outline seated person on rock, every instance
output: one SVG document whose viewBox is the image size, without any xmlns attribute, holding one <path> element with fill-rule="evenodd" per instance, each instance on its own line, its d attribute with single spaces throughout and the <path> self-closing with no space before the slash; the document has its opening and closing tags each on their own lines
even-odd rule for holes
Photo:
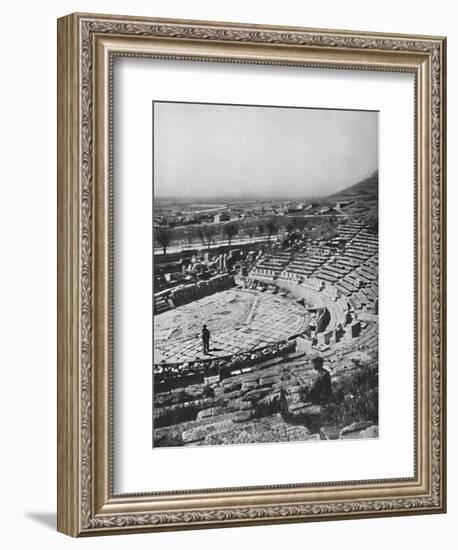
<svg viewBox="0 0 458 550">
<path fill-rule="evenodd" d="M 320 356 L 314 356 L 311 361 L 313 367 L 316 372 L 316 375 L 311 385 L 308 390 L 307 397 L 307 401 L 316 404 L 325 404 L 330 402 L 332 398 L 332 393 L 331 378 L 329 372 L 323 368 L 323 358 Z"/>
</svg>

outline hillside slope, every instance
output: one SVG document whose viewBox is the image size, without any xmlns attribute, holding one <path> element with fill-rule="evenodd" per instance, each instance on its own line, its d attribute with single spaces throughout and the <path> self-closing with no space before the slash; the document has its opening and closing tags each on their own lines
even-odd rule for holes
<svg viewBox="0 0 458 550">
<path fill-rule="evenodd" d="M 370 196 L 374 198 L 378 198 L 378 171 L 376 171 L 368 177 L 361 181 L 338 192 L 329 196 L 336 199 L 336 197 L 343 198 L 347 198 L 359 196 L 363 195 Z"/>
</svg>

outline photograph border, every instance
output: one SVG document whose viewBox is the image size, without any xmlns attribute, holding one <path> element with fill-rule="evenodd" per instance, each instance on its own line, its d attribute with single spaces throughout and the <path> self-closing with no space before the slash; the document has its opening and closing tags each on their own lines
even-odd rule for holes
<svg viewBox="0 0 458 550">
<path fill-rule="evenodd" d="M 58 530 L 73 536 L 306 521 L 445 512 L 446 482 L 445 459 L 445 56 L 446 39 L 442 37 L 393 35 L 360 32 L 84 14 L 75 14 L 58 19 Z M 113 216 L 112 199 L 113 149 L 112 137 L 113 103 L 113 60 L 119 56 L 340 69 L 409 72 L 415 75 L 415 156 L 416 344 L 415 477 L 406 479 L 327 483 L 118 495 L 113 493 Z"/>
<path fill-rule="evenodd" d="M 153 217 L 152 222 L 154 225 L 155 175 L 154 166 L 155 144 L 155 104 L 196 105 L 269 109 L 301 110 L 322 111 L 332 111 L 354 113 L 376 113 L 380 116 L 380 109 L 366 109 L 331 107 L 314 107 L 295 105 L 282 105 L 218 102 L 179 100 L 172 100 L 152 99 L 152 106 L 152 201 Z M 152 449 L 170 448 L 167 446 L 154 446 L 154 358 L 152 358 L 151 366 L 153 371 L 151 384 L 153 399 L 153 404 L 151 413 L 152 419 Z M 154 307 L 152 306 L 151 311 L 153 346 L 153 356 L 154 354 Z M 310 484 L 290 484 L 286 485 L 282 484 L 282 487 L 304 486 Z M 413 390 L 415 395 L 416 376 L 414 371 L 413 382 Z M 379 330 L 377 330 L 377 353 L 380 337 Z M 111 404 L 114 405 L 114 389 L 113 387 L 111 398 Z M 414 433 L 416 433 L 416 417 L 413 413 L 414 425 Z M 278 443 L 273 440 L 267 442 L 265 441 L 261 444 L 267 444 Z M 152 229 L 152 243 L 153 251 L 155 243 Z M 377 233 L 377 248 L 379 251 L 380 246 L 379 239 Z M 154 258 L 153 261 L 153 275 L 152 284 L 154 287 Z M 379 194 L 379 180 L 377 183 L 377 198 Z M 112 140 L 114 137 L 114 127 L 111 128 Z M 377 164 L 377 178 L 379 178 L 379 164 Z M 294 443 L 305 442 L 302 440 L 293 440 Z M 225 445 L 242 445 L 239 443 L 223 444 Z M 243 488 L 260 488 L 255 485 Z M 111 182 L 114 182 L 114 175 L 112 172 L 111 177 Z M 377 119 L 377 133 L 379 133 L 379 123 Z M 379 210 L 378 198 L 377 200 L 377 217 Z M 114 212 L 114 205 L 110 204 L 111 211 Z M 293 441 L 282 441 L 281 444 L 290 443 Z M 231 488 L 221 489 L 228 492 Z M 114 426 L 112 426 L 112 434 L 114 434 Z M 413 288 L 414 295 L 417 288 Z M 414 469 L 416 468 L 416 464 L 414 460 Z M 395 478 L 398 480 L 407 478 Z M 111 93 L 115 90 L 112 88 Z M 114 457 L 114 449 L 112 453 Z"/>
</svg>

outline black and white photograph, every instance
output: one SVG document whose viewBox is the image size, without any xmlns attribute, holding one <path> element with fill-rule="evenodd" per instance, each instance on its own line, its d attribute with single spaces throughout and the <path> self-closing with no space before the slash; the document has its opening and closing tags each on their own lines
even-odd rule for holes
<svg viewBox="0 0 458 550">
<path fill-rule="evenodd" d="M 379 438 L 378 363 L 378 111 L 153 101 L 153 312 L 153 447 L 202 446 Z"/>
</svg>

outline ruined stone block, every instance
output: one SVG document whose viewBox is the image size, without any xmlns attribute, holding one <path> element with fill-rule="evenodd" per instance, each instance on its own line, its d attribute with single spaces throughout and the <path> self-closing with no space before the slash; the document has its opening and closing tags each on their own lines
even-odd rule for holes
<svg viewBox="0 0 458 550">
<path fill-rule="evenodd" d="M 357 421 L 359 422 L 354 422 L 348 426 L 344 427 L 341 431 L 341 439 L 351 439 L 360 437 L 360 432 L 373 425 L 373 422 L 369 421 Z"/>
<path fill-rule="evenodd" d="M 338 426 L 324 426 L 320 428 L 320 439 L 325 440 L 335 440 L 340 439 L 340 430 L 336 427 Z"/>
</svg>

